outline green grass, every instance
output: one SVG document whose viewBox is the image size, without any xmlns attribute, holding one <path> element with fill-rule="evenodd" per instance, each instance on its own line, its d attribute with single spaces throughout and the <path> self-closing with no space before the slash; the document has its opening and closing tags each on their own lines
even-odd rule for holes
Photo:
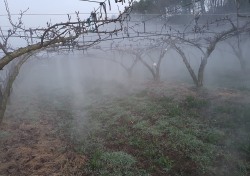
<svg viewBox="0 0 250 176">
<path fill-rule="evenodd" d="M 132 170 L 136 162 L 136 159 L 132 156 L 124 152 L 119 151 L 117 152 L 105 152 L 100 150 L 96 150 L 91 157 L 89 163 L 90 170 L 98 174 L 105 175 L 109 175 L 107 174 L 114 175 L 123 175 L 129 171 L 130 170 Z"/>
<path fill-rule="evenodd" d="M 5 139 L 11 136 L 11 132 L 10 134 L 9 132 L 0 130 L 0 139 Z"/>
<path fill-rule="evenodd" d="M 173 161 L 166 156 L 162 155 L 163 156 L 160 156 L 157 158 L 155 163 L 161 167 L 162 167 L 164 171 L 168 172 L 172 167 L 173 163 Z"/>
<path fill-rule="evenodd" d="M 90 103 L 84 103 L 85 107 L 81 112 L 86 112 L 84 122 L 76 126 L 75 119 L 75 114 L 72 105 L 73 100 L 69 96 L 53 95 L 47 99 L 42 99 L 40 106 L 45 109 L 49 108 L 53 108 L 56 118 L 56 127 L 55 131 L 62 137 L 70 140 L 71 144 L 76 151 L 86 156 L 86 164 L 83 169 L 86 175 L 117 176 L 129 176 L 168 175 L 175 176 L 179 175 L 190 176 L 204 175 L 206 176 L 215 175 L 222 176 L 226 175 L 231 176 L 239 175 L 244 176 L 250 175 L 250 105 L 232 101 L 217 100 L 205 98 L 199 93 L 181 97 L 182 96 L 175 97 L 173 92 L 178 90 L 171 90 L 171 97 L 161 94 L 161 89 L 159 97 L 152 95 L 146 90 L 123 97 L 116 98 L 108 96 L 105 91 L 99 88 L 90 90 L 90 98 L 86 97 L 87 101 L 91 99 Z M 0 131 L 0 138 L 4 138 L 10 134 Z M 121 86 L 120 90 L 125 90 Z"/>
<path fill-rule="evenodd" d="M 108 175 L 115 176 L 121 176 L 126 175 L 130 176 L 137 175 L 141 175 L 146 176 L 147 174 L 144 170 L 136 169 L 135 166 L 136 162 L 137 162 L 135 158 L 131 155 L 122 151 L 115 152 L 110 152 L 106 151 L 96 150 L 91 156 L 89 161 L 88 166 L 86 169 L 86 173 L 89 174 L 93 175 L 110 176 Z"/>
<path fill-rule="evenodd" d="M 184 104 L 185 104 L 187 108 L 201 108 L 206 106 L 210 103 L 209 102 L 203 99 L 201 99 L 191 96 L 187 96 L 184 102 Z"/>
<path fill-rule="evenodd" d="M 86 173 L 90 175 L 194 175 L 249 175 L 250 137 L 250 128 L 249 119 L 250 111 L 248 105 L 241 106 L 231 103 L 217 104 L 207 99 L 190 96 L 188 96 L 181 102 L 168 97 L 151 98 L 145 91 L 123 98 L 109 100 L 99 104 L 90 106 L 86 109 L 88 112 L 88 120 L 85 127 L 87 133 L 78 134 L 75 141 L 75 150 L 88 156 L 88 163 L 86 169 Z"/>
</svg>

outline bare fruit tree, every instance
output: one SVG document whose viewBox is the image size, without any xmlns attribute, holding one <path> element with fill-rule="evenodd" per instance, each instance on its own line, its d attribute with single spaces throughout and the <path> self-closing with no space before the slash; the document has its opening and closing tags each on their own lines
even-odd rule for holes
<svg viewBox="0 0 250 176">
<path fill-rule="evenodd" d="M 0 79 L 1 77 L 0 90 L 0 122 L 2 118 L 6 107 L 7 100 L 12 88 L 12 84 L 19 72 L 19 69 L 26 60 L 36 53 L 41 51 L 56 52 L 63 50 L 67 52 L 71 50 L 83 50 L 101 42 L 105 39 L 110 38 L 115 34 L 123 30 L 123 21 L 128 18 L 131 11 L 132 0 L 127 0 L 126 6 L 123 12 L 120 11 L 119 15 L 115 18 L 108 18 L 107 13 L 108 9 L 111 10 L 110 0 L 106 0 L 99 3 L 99 8 L 92 11 L 87 19 L 81 19 L 79 12 L 75 12 L 75 21 L 69 14 L 67 21 L 60 23 L 52 24 L 51 22 L 47 22 L 46 27 L 39 27 L 35 28 L 27 27 L 24 23 L 23 18 L 28 9 L 20 12 L 19 17 L 14 20 L 8 5 L 8 1 L 4 0 L 4 3 L 10 28 L 6 32 L 0 24 L 0 68 L 1 72 Z M 96 36 L 87 41 L 80 41 L 83 37 L 89 34 L 96 34 Z M 115 2 L 125 5 L 124 0 Z M 21 46 L 14 45 L 19 42 L 23 44 Z"/>
<path fill-rule="evenodd" d="M 131 79 L 133 75 L 133 71 L 135 67 L 138 62 L 138 58 L 133 56 L 133 55 L 128 58 L 124 58 L 126 57 L 126 53 L 122 52 L 124 51 L 115 50 L 117 49 L 113 49 L 109 52 L 112 52 L 113 56 L 113 57 L 108 60 L 113 61 L 111 62 L 115 63 L 121 66 L 121 68 L 123 68 L 127 74 L 128 78 Z"/>
<path fill-rule="evenodd" d="M 164 42 L 171 44 L 172 48 L 180 55 L 183 61 L 191 76 L 194 83 L 197 87 L 202 87 L 204 80 L 204 74 L 206 66 L 211 55 L 216 48 L 217 44 L 222 41 L 226 40 L 241 33 L 249 32 L 250 28 L 250 21 L 246 21 L 240 26 L 235 24 L 235 22 L 231 18 L 225 17 L 226 18 L 216 20 L 201 26 L 196 23 L 193 28 L 193 32 L 186 32 L 180 33 L 173 35 L 169 35 L 172 37 Z M 186 55 L 187 50 L 184 48 L 188 46 L 196 48 L 200 53 L 200 64 L 198 69 L 198 73 L 196 74 L 192 66 L 189 62 Z M 213 26 L 224 26 L 219 28 Z M 213 30 L 210 29 L 213 28 Z"/>
<path fill-rule="evenodd" d="M 67 46 L 81 48 L 87 48 L 95 44 L 100 42 L 104 38 L 99 34 L 106 34 L 105 38 L 123 29 L 123 22 L 128 16 L 131 10 L 131 6 L 132 0 L 129 0 L 128 7 L 115 18 L 109 19 L 107 16 L 107 9 L 106 4 L 100 2 L 100 8 L 106 9 L 98 13 L 96 10 L 91 13 L 89 18 L 85 19 L 81 19 L 78 12 L 76 12 L 76 19 L 74 22 L 69 15 L 68 17 L 68 21 L 61 23 L 54 24 L 48 23 L 46 28 L 37 28 L 33 29 L 29 28 L 25 28 L 25 24 L 23 24 L 22 18 L 26 11 L 26 10 L 21 12 L 17 22 L 13 22 L 10 10 L 8 6 L 7 0 L 4 0 L 9 22 L 12 28 L 6 33 L 0 28 L 0 48 L 4 54 L 0 59 L 0 69 L 16 58 L 30 52 L 46 48 L 55 46 L 60 47 Z M 18 37 L 26 41 L 26 46 L 17 48 L 12 47 L 10 40 L 13 37 Z M 78 39 L 89 33 L 94 33 L 98 36 L 94 39 L 85 43 L 80 44 Z M 108 24 L 115 24 L 115 28 L 108 29 L 108 28 L 104 26 Z"/>
<path fill-rule="evenodd" d="M 131 65 L 133 69 L 135 63 L 139 61 L 151 74 L 153 78 L 154 81 L 159 82 L 160 80 L 160 72 L 161 64 L 168 50 L 168 46 L 169 44 L 158 39 L 154 39 L 145 37 L 146 38 L 140 39 L 143 44 L 145 45 L 141 45 L 137 40 L 137 45 L 130 45 L 126 44 L 125 46 L 121 45 L 115 46 L 117 47 L 113 49 L 120 53 L 130 55 L 135 57 L 134 64 Z M 133 42 L 131 43 L 136 43 L 136 42 L 132 40 Z M 147 45 L 144 44 L 148 43 L 147 44 Z"/>
<path fill-rule="evenodd" d="M 237 37 L 232 38 L 236 40 L 232 40 L 228 41 L 227 42 L 231 49 L 233 53 L 236 57 L 239 62 L 240 66 L 242 72 L 245 73 L 247 72 L 247 58 L 244 56 L 243 51 L 243 47 L 241 43 L 242 43 L 244 42 Z M 240 40 L 238 43 L 237 39 L 238 40 Z"/>
</svg>

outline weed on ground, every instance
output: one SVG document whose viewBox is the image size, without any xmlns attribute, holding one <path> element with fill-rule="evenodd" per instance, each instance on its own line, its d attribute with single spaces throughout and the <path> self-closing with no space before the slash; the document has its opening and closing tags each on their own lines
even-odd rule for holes
<svg viewBox="0 0 250 176">
<path fill-rule="evenodd" d="M 230 102 L 226 103 L 206 97 L 197 96 L 193 94 L 189 94 L 181 99 L 176 99 L 172 96 L 151 94 L 147 89 L 123 98 L 116 98 L 88 107 L 88 122 L 85 127 L 90 131 L 85 135 L 79 135 L 78 142 L 75 149 L 80 153 L 85 154 L 89 161 L 85 171 L 87 175 L 195 175 L 249 175 L 250 171 L 250 136 L 249 105 L 245 104 L 244 106 Z"/>
</svg>

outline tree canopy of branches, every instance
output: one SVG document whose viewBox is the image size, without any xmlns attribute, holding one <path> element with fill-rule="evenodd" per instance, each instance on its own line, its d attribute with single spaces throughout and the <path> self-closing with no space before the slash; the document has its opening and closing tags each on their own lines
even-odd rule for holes
<svg viewBox="0 0 250 176">
<path fill-rule="evenodd" d="M 10 28 L 6 32 L 1 25 L 0 28 L 0 67 L 1 73 L 7 75 L 1 80 L 0 89 L 0 122 L 5 111 L 7 100 L 11 91 L 13 82 L 18 74 L 20 68 L 25 61 L 35 53 L 46 50 L 48 52 L 52 51 L 56 52 L 60 51 L 83 50 L 96 44 L 105 39 L 112 38 L 112 35 L 116 35 L 119 31 L 123 30 L 123 21 L 128 18 L 131 11 L 131 5 L 134 0 L 126 0 L 128 7 L 125 7 L 123 12 L 120 11 L 119 15 L 115 18 L 108 18 L 107 12 L 111 7 L 110 0 L 105 0 L 99 3 L 100 7 L 92 11 L 87 19 L 80 18 L 79 12 L 75 12 L 75 20 L 68 14 L 68 20 L 64 22 L 54 24 L 47 22 L 46 27 L 38 27 L 36 28 L 26 27 L 23 21 L 23 17 L 28 10 L 21 11 L 17 20 L 14 20 L 8 5 L 8 1 L 4 0 L 5 7 Z M 96 34 L 96 36 L 87 41 L 81 39 L 88 34 Z M 114 1 L 117 3 L 125 4 L 125 0 Z M 22 46 L 15 45 L 20 42 Z M 109 23 L 111 27 L 106 27 Z M 12 39 L 16 39 L 14 43 Z"/>
<path fill-rule="evenodd" d="M 248 16 L 241 15 L 241 3 L 246 3 L 242 1 L 238 1 L 238 4 L 234 3 L 233 2 L 236 13 L 232 13 L 229 17 L 227 14 L 222 14 L 218 16 L 213 16 L 208 19 L 206 14 L 199 13 L 191 17 L 192 19 L 187 20 L 184 25 L 178 23 L 178 26 L 172 22 L 165 21 L 165 23 L 159 22 L 162 26 L 161 30 L 148 32 L 145 29 L 145 21 L 141 22 L 144 26 L 144 30 L 139 31 L 134 28 L 138 23 L 132 27 L 129 28 L 138 34 L 137 35 L 141 37 L 144 36 L 145 38 L 150 37 L 153 39 L 160 38 L 160 43 L 162 41 L 169 45 L 179 54 L 189 73 L 194 83 L 198 87 L 202 87 L 204 83 L 204 79 L 205 69 L 207 65 L 209 59 L 211 55 L 217 47 L 220 42 L 233 38 L 238 38 L 242 35 L 248 35 L 250 28 L 250 22 Z M 200 62 L 196 73 L 196 66 L 192 65 L 189 61 L 188 57 L 189 51 L 194 49 L 197 51 L 196 56 Z M 234 47 L 238 44 L 233 45 L 233 50 L 235 54 L 240 62 L 242 69 L 245 69 L 246 63 L 246 59 L 242 60 L 242 52 L 240 46 Z M 229 3 L 229 1 L 210 1 L 206 1 L 205 0 L 206 4 L 210 3 L 219 7 L 225 4 Z M 193 0 L 189 5 L 185 6 L 185 8 L 192 6 Z M 183 3 L 184 1 L 179 1 L 179 4 Z M 157 17 L 157 16 L 152 18 L 154 21 Z M 147 20 L 148 24 L 151 19 Z M 146 3 L 146 0 L 141 2 Z M 200 0 L 195 2 L 201 2 Z"/>
<path fill-rule="evenodd" d="M 78 12 L 76 12 L 76 19 L 75 21 L 70 18 L 72 17 L 68 15 L 68 21 L 60 23 L 55 24 L 47 23 L 47 28 L 37 28 L 33 29 L 29 28 L 27 29 L 23 23 L 22 18 L 26 11 L 21 11 L 20 16 L 17 22 L 13 22 L 7 0 L 4 0 L 9 22 L 11 26 L 7 33 L 2 30 L 0 25 L 0 49 L 4 54 L 0 59 L 0 69 L 3 69 L 3 67 L 13 60 L 27 53 L 38 50 L 43 49 L 50 47 L 66 47 L 64 46 L 74 47 L 78 49 L 82 49 L 87 48 L 103 40 L 100 34 L 106 34 L 105 37 L 109 37 L 118 32 L 122 30 L 123 26 L 123 22 L 128 16 L 130 12 L 131 8 L 132 0 L 129 0 L 128 4 L 129 6 L 125 8 L 124 12 L 120 12 L 118 17 L 110 19 L 107 16 L 107 8 L 105 3 L 107 0 L 100 4 L 99 8 L 91 13 L 89 18 L 85 19 L 81 19 Z M 26 46 L 17 48 L 12 46 L 10 39 L 14 37 L 20 38 L 26 41 Z M 96 38 L 90 41 L 80 44 L 78 39 L 83 36 L 89 33 L 94 33 L 98 36 Z M 109 29 L 104 26 L 111 23 L 115 24 L 115 28 Z M 116 1 L 122 3 L 125 1 Z M 110 8 L 111 8 L 110 2 L 109 4 Z"/>
<path fill-rule="evenodd" d="M 196 26 L 194 32 L 196 33 L 197 27 L 199 30 L 197 31 L 199 31 L 196 37 L 192 38 L 193 39 L 188 38 L 188 35 L 184 33 L 182 35 L 171 37 L 170 40 L 166 40 L 166 42 L 171 44 L 172 48 L 176 50 L 176 51 L 181 57 L 193 80 L 194 84 L 198 87 L 202 87 L 203 85 L 205 68 L 208 62 L 208 60 L 211 54 L 212 54 L 219 42 L 226 40 L 232 37 L 237 36 L 243 33 L 248 33 L 250 29 L 250 22 L 246 21 L 241 25 L 238 24 L 237 21 L 235 22 L 231 19 L 227 17 L 224 18 L 215 20 L 215 21 L 210 23 L 210 25 L 214 25 L 215 23 L 218 27 L 219 24 L 222 24 L 227 27 L 225 27 L 219 30 L 215 31 L 215 30 L 211 33 L 209 30 L 209 28 L 205 29 L 204 27 Z M 182 47 L 177 45 L 191 46 L 194 47 L 200 51 L 201 55 L 201 60 L 197 74 L 195 74 L 194 70 L 191 65 L 188 61 L 185 51 Z"/>
</svg>

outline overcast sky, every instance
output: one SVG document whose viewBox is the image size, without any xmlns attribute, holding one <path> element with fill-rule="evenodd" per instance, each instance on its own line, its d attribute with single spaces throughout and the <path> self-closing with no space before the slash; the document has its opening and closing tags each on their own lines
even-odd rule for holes
<svg viewBox="0 0 250 176">
<path fill-rule="evenodd" d="M 28 8 L 30 9 L 25 13 L 28 14 L 64 14 L 66 15 L 34 15 L 36 16 L 31 15 L 31 16 L 27 15 L 24 17 L 24 21 L 27 26 L 35 27 L 36 26 L 43 26 L 47 21 L 51 20 L 52 22 L 53 23 L 58 22 L 62 22 L 68 19 L 66 14 L 70 13 L 75 13 L 73 12 L 78 11 L 81 13 L 89 13 L 95 9 L 99 8 L 99 4 L 97 3 L 86 2 L 78 0 L 8 0 L 9 8 L 12 14 L 15 14 L 20 12 L 20 10 L 25 10 Z M 8 25 L 6 20 L 7 16 L 1 16 L 1 15 L 6 14 L 6 12 L 4 4 L 4 0 L 0 0 L 0 23 L 1 26 L 6 25 Z M 111 11 L 108 11 L 108 13 L 118 13 L 118 8 L 116 3 L 114 1 L 116 0 L 110 0 L 111 2 L 111 7 L 112 5 Z M 81 15 L 82 18 L 86 18 L 90 15 Z M 123 7 L 120 3 L 119 7 L 121 11 L 122 10 L 124 6 Z M 97 1 L 101 2 L 104 0 L 94 0 Z M 107 5 L 107 9 L 109 9 L 108 6 L 108 2 Z M 72 19 L 74 19 L 74 15 L 73 14 Z"/>
</svg>

